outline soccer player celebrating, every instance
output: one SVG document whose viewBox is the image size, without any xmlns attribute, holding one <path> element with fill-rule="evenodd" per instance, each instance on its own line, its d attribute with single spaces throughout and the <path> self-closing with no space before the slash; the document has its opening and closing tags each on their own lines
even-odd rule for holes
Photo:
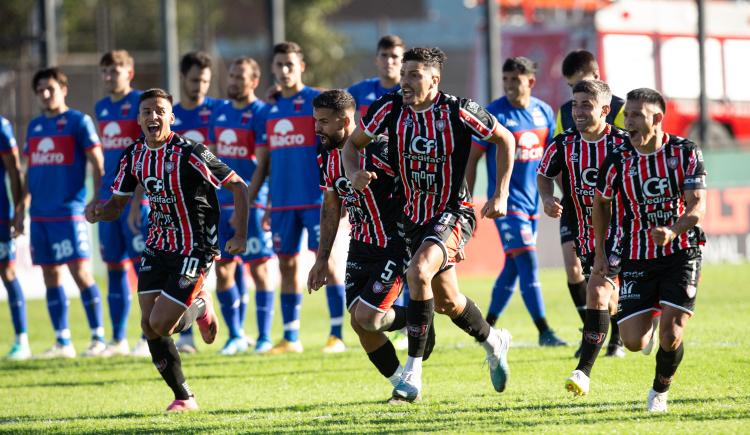
<svg viewBox="0 0 750 435">
<path fill-rule="evenodd" d="M 105 171 L 98 199 L 103 202 L 109 199 L 111 195 L 110 187 L 117 173 L 120 157 L 123 151 L 141 136 L 141 130 L 137 120 L 139 91 L 132 89 L 131 84 L 134 77 L 134 61 L 126 50 L 114 50 L 104 54 L 100 60 L 101 78 L 108 95 L 95 104 L 95 116 L 98 122 L 102 140 Z M 143 224 L 148 212 L 147 208 L 141 205 L 142 192 L 140 189 L 117 221 L 98 223 L 101 255 L 107 266 L 108 280 L 108 298 L 109 312 L 113 329 L 113 337 L 103 354 L 105 356 L 126 355 L 130 352 L 127 340 L 127 324 L 131 301 L 131 294 L 126 265 L 129 260 L 136 268 L 144 245 Z M 148 356 L 148 349 L 144 336 L 133 349 L 133 355 Z"/>
<path fill-rule="evenodd" d="M 586 313 L 586 292 L 587 284 L 578 255 L 575 248 L 575 231 L 576 225 L 573 214 L 573 210 L 565 208 L 560 219 L 560 236 L 564 262 L 567 276 L 567 286 L 582 322 Z M 600 75 L 598 63 L 594 55 L 588 51 L 580 49 L 570 52 L 564 59 L 562 65 L 562 74 L 571 90 L 580 80 L 600 80 Z M 573 100 L 569 100 L 561 106 L 557 114 L 554 137 L 576 127 L 572 110 Z M 612 316 L 610 339 L 605 356 L 614 357 L 621 357 L 625 355 L 619 333 L 619 328 L 616 321 L 616 316 Z M 606 123 L 623 129 L 623 112 L 624 100 L 613 95 L 609 104 L 610 110 L 606 117 Z M 617 305 L 616 293 L 611 300 L 610 310 L 614 315 Z M 580 357 L 581 347 L 575 353 L 576 358 Z"/>
<path fill-rule="evenodd" d="M 405 45 L 404 41 L 400 37 L 393 35 L 385 35 L 378 41 L 375 62 L 378 73 L 377 77 L 366 79 L 354 84 L 348 88 L 348 92 L 353 96 L 357 105 L 357 110 L 361 117 L 365 115 L 370 105 L 387 93 L 399 90 L 399 84 L 401 76 L 401 66 Z"/>
<path fill-rule="evenodd" d="M 31 358 L 31 352 L 28 340 L 27 329 L 26 306 L 24 295 L 16 274 L 14 262 L 15 258 L 15 245 L 13 238 L 23 233 L 23 225 L 13 218 L 15 213 L 23 213 L 24 205 L 22 197 L 22 185 L 20 173 L 19 153 L 12 126 L 6 118 L 0 116 L 0 157 L 2 161 L 0 168 L 0 185 L 3 189 L 0 195 L 0 276 L 8 294 L 8 302 L 15 334 L 14 344 L 6 357 L 11 360 L 23 360 Z M 8 190 L 5 184 L 5 173 L 7 173 L 14 207 L 12 208 L 7 194 Z"/>
<path fill-rule="evenodd" d="M 603 241 L 610 228 L 610 217 L 614 212 L 624 216 L 619 224 L 623 235 L 621 268 L 623 281 L 620 298 L 619 320 L 624 344 L 631 351 L 643 350 L 655 332 L 652 326 L 652 312 L 660 305 L 662 312 L 659 327 L 659 348 L 656 354 L 656 371 L 652 387 L 647 395 L 647 410 L 654 412 L 666 412 L 668 390 L 684 354 L 683 337 L 687 321 L 693 314 L 702 261 L 701 247 L 705 241 L 705 236 L 699 225 L 706 208 L 706 174 L 701 151 L 689 140 L 667 134 L 663 129 L 666 104 L 663 97 L 652 89 L 643 88 L 629 91 L 625 106 L 625 124 L 632 140 L 606 158 L 601 168 L 594 200 L 593 221 L 597 245 L 593 274 L 608 275 L 608 260 L 602 251 Z M 613 208 L 612 202 L 616 196 L 619 200 Z"/>
<path fill-rule="evenodd" d="M 627 143 L 627 133 L 606 123 L 611 97 L 611 91 L 606 83 L 596 80 L 582 80 L 573 87 L 573 112 L 576 128 L 555 137 L 552 143 L 546 149 L 538 171 L 538 185 L 545 213 L 551 217 L 559 219 L 565 209 L 573 209 L 571 222 L 576 224 L 576 249 L 582 265 L 584 274 L 588 279 L 586 309 L 582 339 L 582 347 L 578 366 L 566 383 L 566 388 L 575 394 L 584 395 L 588 393 L 590 372 L 608 331 L 610 320 L 609 304 L 612 293 L 617 290 L 618 271 L 615 251 L 618 247 L 615 232 L 608 235 L 608 241 L 602 254 L 612 255 L 613 263 L 606 276 L 591 274 L 595 250 L 591 213 L 598 170 L 607 155 L 615 148 Z M 562 173 L 563 201 L 554 196 L 554 179 Z"/>
<path fill-rule="evenodd" d="M 211 80 L 211 70 L 212 62 L 208 54 L 199 51 L 186 53 L 180 60 L 181 101 L 172 108 L 175 118 L 173 129 L 176 133 L 200 143 L 209 144 L 210 119 L 214 110 L 221 105 L 226 104 L 226 101 L 209 97 L 207 95 Z M 187 353 L 193 353 L 197 351 L 193 338 L 192 329 L 189 328 L 181 333 L 177 346 L 180 352 Z M 240 299 L 242 305 L 245 300 L 244 281 L 238 272 L 238 289 L 241 294 Z M 240 310 L 245 311 L 244 305 Z M 238 271 L 242 272 L 241 266 Z"/>
<path fill-rule="evenodd" d="M 266 105 L 254 95 L 260 79 L 260 68 L 253 58 L 241 57 L 232 61 L 229 70 L 227 95 L 232 104 L 221 105 L 214 110 L 209 135 L 212 142 L 216 144 L 217 156 L 249 184 L 256 169 L 256 138 L 263 134 L 261 111 Z M 262 228 L 262 220 L 266 203 L 267 186 L 263 186 L 249 212 L 247 250 L 241 254 L 240 269 L 248 261 L 256 290 L 256 310 L 259 334 L 255 349 L 260 353 L 271 348 L 270 333 L 273 306 L 273 294 L 266 262 L 273 256 L 271 234 Z M 225 356 L 247 351 L 248 343 L 244 336 L 244 315 L 240 308 L 241 296 L 235 280 L 235 273 L 238 265 L 234 255 L 222 250 L 221 257 L 217 262 L 217 294 L 223 315 L 229 330 L 229 339 L 220 352 Z M 235 233 L 233 220 L 235 213 L 232 195 L 220 189 L 218 195 L 221 211 L 219 230 L 219 245 L 223 246 Z"/>
<path fill-rule="evenodd" d="M 516 143 L 515 161 L 511 177 L 507 216 L 495 220 L 506 257 L 504 266 L 494 285 L 487 317 L 488 324 L 493 325 L 509 303 L 519 277 L 522 297 L 528 311 L 539 330 L 539 346 L 559 346 L 567 344 L 557 337 L 547 323 L 543 298 L 538 276 L 538 262 L 536 252 L 536 232 L 539 207 L 539 198 L 536 180 L 536 172 L 545 146 L 549 141 L 554 128 L 553 113 L 550 106 L 531 95 L 535 82 L 536 65 L 530 59 L 523 57 L 508 58 L 502 68 L 505 96 L 492 102 L 487 109 L 500 123 L 513 133 Z M 487 153 L 488 197 L 493 197 L 495 186 L 495 151 L 493 143 L 474 140 L 467 167 L 467 179 L 470 190 L 473 190 L 477 164 L 483 154 Z"/>
<path fill-rule="evenodd" d="M 402 197 L 399 192 L 395 172 L 389 163 L 387 155 L 387 142 L 382 136 L 362 154 L 361 165 L 378 177 L 361 192 L 354 190 L 345 175 L 341 153 L 344 144 L 355 128 L 355 99 L 345 90 L 330 90 L 318 95 L 313 101 L 316 130 L 322 144 L 319 159 L 321 175 L 321 189 L 325 190 L 321 216 L 320 244 L 315 263 L 308 275 L 308 288 L 315 291 L 327 282 L 328 264 L 342 213 L 342 205 L 348 210 L 351 232 L 347 262 L 346 301 L 351 317 L 351 324 L 371 362 L 394 387 L 398 384 L 402 370 L 394 345 L 383 332 L 399 330 L 406 325 L 406 308 L 393 305 L 403 287 L 405 267 L 408 261 L 408 254 L 403 238 L 403 225 L 401 221 Z"/>
<path fill-rule="evenodd" d="M 171 95 L 160 89 L 149 89 L 140 96 L 138 121 L 145 136 L 122 152 L 118 172 L 112 186 L 113 195 L 107 202 L 88 209 L 86 216 L 90 222 L 112 221 L 120 217 L 139 183 L 150 203 L 147 238 L 139 271 L 138 295 L 141 312 L 141 326 L 146 336 L 154 364 L 176 397 L 168 407 L 167 411 L 182 411 L 198 409 L 198 405 L 182 373 L 180 356 L 170 336 L 197 321 L 204 341 L 210 344 L 215 340 L 218 324 L 210 294 L 203 289 L 203 279 L 219 251 L 217 247 L 219 215 L 219 207 L 215 191 L 223 186 L 233 192 L 236 219 L 234 236 L 226 242 L 225 251 L 235 255 L 244 252 L 246 243 L 247 201 L 247 187 L 242 179 L 201 144 L 171 132 L 170 125 L 174 120 Z"/>
<path fill-rule="evenodd" d="M 103 161 L 99 138 L 90 117 L 67 106 L 65 100 L 67 93 L 67 77 L 60 69 L 53 67 L 37 71 L 31 81 L 44 113 L 29 122 L 24 153 L 28 159 L 24 188 L 24 198 L 30 196 L 30 211 L 31 218 L 30 239 L 33 264 L 41 266 L 45 283 L 48 309 L 56 335 L 56 344 L 42 355 L 43 358 L 76 357 L 76 352 L 71 342 L 68 324 L 68 302 L 62 283 L 63 266 L 66 265 L 79 289 L 92 336 L 90 344 L 83 355 L 90 356 L 100 355 L 106 348 L 104 334 L 100 293 L 90 270 L 90 242 L 83 209 L 92 207 L 97 203 L 103 170 Z M 90 204 L 85 204 L 86 190 L 85 181 L 87 160 L 92 166 L 94 194 Z M 18 210 L 15 216 L 16 228 L 22 228 L 26 210 Z"/>
<path fill-rule="evenodd" d="M 393 391 L 392 402 L 415 401 L 421 396 L 422 362 L 434 311 L 449 316 L 455 324 L 477 340 L 487 353 L 493 387 L 499 392 L 504 391 L 508 377 L 507 352 L 512 338 L 506 330 L 494 330 L 485 320 L 475 303 L 460 293 L 454 265 L 460 252 L 474 230 L 476 221 L 464 175 L 473 135 L 497 145 L 496 163 L 498 170 L 495 193 L 482 208 L 482 217 L 497 218 L 506 214 L 509 181 L 513 163 L 514 137 L 493 116 L 475 102 L 445 94 L 438 89 L 446 56 L 439 48 L 413 48 L 404 53 L 400 92 L 387 94 L 372 105 L 344 148 L 344 165 L 354 188 L 362 192 L 377 176 L 375 172 L 360 168 L 358 155 L 375 136 L 386 131 L 389 137 L 388 153 L 392 166 L 399 176 L 405 196 L 405 238 L 413 253 L 407 273 L 410 295 L 407 319 L 409 338 L 408 358 L 400 381 Z"/>
<path fill-rule="evenodd" d="M 257 146 L 258 168 L 249 187 L 251 201 L 255 200 L 268 173 L 270 186 L 270 216 L 274 251 L 278 256 L 281 275 L 281 305 L 284 328 L 284 338 L 268 351 L 273 354 L 304 351 L 299 339 L 300 313 L 303 287 L 297 276 L 302 230 L 306 230 L 309 249 L 315 251 L 319 245 L 321 193 L 317 185 L 311 180 L 320 179 L 317 158 L 318 143 L 315 132 L 312 101 L 320 92 L 305 85 L 302 80 L 305 65 L 301 48 L 295 42 L 283 42 L 273 46 L 272 73 L 281 90 L 278 99 L 265 111 L 264 134 Z M 342 328 L 345 302 L 343 279 L 337 272 L 336 261 L 331 261 L 326 291 L 331 323 L 330 335 L 323 350 L 326 354 L 345 351 L 345 345 L 342 339 Z"/>
</svg>

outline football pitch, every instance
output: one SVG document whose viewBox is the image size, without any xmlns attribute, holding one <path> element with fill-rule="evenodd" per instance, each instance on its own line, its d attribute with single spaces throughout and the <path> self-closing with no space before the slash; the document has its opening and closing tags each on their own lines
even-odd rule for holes
<svg viewBox="0 0 750 435">
<path fill-rule="evenodd" d="M 704 267 L 695 316 L 686 328 L 685 356 L 670 391 L 668 414 L 654 415 L 645 412 L 646 395 L 654 375 L 654 357 L 631 352 L 623 359 L 600 358 L 593 370 L 590 395 L 574 399 L 562 386 L 576 362 L 572 357 L 580 323 L 570 301 L 562 270 L 542 271 L 542 282 L 549 323 L 571 346 L 544 350 L 536 346 L 537 334 L 518 293 L 498 324 L 511 330 L 515 341 L 510 353 L 511 377 L 506 393 L 496 394 L 490 383 L 483 351 L 445 317 L 437 317 L 437 343 L 434 355 L 425 363 L 423 401 L 417 404 L 396 406 L 385 404 L 392 388 L 370 363 L 349 327 L 344 330 L 349 352 L 324 356 L 320 351 L 327 334 L 328 319 L 324 292 L 304 297 L 302 319 L 302 340 L 307 350 L 302 355 L 221 357 L 217 353 L 226 336 L 223 328 L 214 346 L 200 345 L 200 353 L 183 358 L 184 371 L 200 405 L 200 412 L 169 416 L 163 411 L 173 397 L 148 359 L 124 358 L 13 362 L 0 361 L 0 432 L 27 433 L 115 433 L 138 432 L 179 433 L 275 433 L 387 433 L 440 432 L 444 433 L 531 432 L 568 433 L 750 433 L 750 335 L 748 331 L 750 266 L 745 264 Z M 53 343 L 53 336 L 43 301 L 31 301 L 28 307 L 32 351 L 37 355 Z M 75 345 L 80 353 L 88 342 L 88 331 L 79 299 L 71 300 L 71 326 Z M 492 278 L 462 279 L 463 290 L 486 311 Z M 10 348 L 12 331 L 6 303 L 0 304 L 1 352 Z M 138 338 L 137 315 L 131 315 L 130 345 Z M 252 304 L 246 330 L 255 331 Z M 277 305 L 275 339 L 280 335 L 280 310 Z"/>
</svg>

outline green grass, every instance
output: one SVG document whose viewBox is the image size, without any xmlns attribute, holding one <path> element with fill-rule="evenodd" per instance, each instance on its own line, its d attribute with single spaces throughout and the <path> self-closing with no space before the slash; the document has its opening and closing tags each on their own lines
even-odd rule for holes
<svg viewBox="0 0 750 435">
<path fill-rule="evenodd" d="M 746 265 L 705 267 L 697 304 L 697 315 L 688 323 L 684 359 L 670 393 L 670 413 L 653 416 L 644 411 L 646 394 L 653 379 L 654 357 L 629 353 L 624 360 L 600 359 L 594 369 L 590 396 L 574 399 L 562 389 L 564 379 L 574 367 L 573 348 L 541 349 L 535 346 L 536 332 L 517 294 L 500 323 L 512 331 L 516 345 L 510 352 L 512 376 L 506 393 L 495 394 L 482 363 L 484 352 L 444 316 L 437 319 L 437 349 L 424 369 L 424 402 L 409 406 L 390 406 L 384 403 L 391 390 L 360 349 L 350 328 L 345 332 L 350 351 L 339 355 L 322 355 L 320 351 L 327 332 L 324 293 L 306 297 L 303 307 L 303 342 L 307 348 L 303 355 L 221 357 L 216 354 L 220 345 L 202 346 L 199 354 L 184 358 L 184 370 L 203 410 L 195 414 L 167 415 L 163 411 L 172 396 L 149 361 L 125 358 L 58 361 L 0 362 L 0 432 L 32 433 L 71 432 L 117 433 L 142 431 L 166 433 L 209 432 L 284 432 L 301 433 L 430 432 L 671 433 L 740 433 L 750 431 L 750 379 L 747 326 L 750 303 L 746 291 L 750 270 Z M 550 323 L 562 337 L 574 343 L 579 322 L 570 302 L 562 271 L 544 271 L 542 280 Z M 36 354 L 52 343 L 53 337 L 43 301 L 33 301 L 28 305 L 32 347 Z M 462 279 L 464 291 L 486 309 L 491 281 L 487 279 Z M 71 303 L 71 319 L 75 344 L 82 351 L 88 334 L 79 300 Z M 0 324 L 4 330 L 0 350 L 10 347 L 10 323 L 7 306 L 0 306 Z M 131 318 L 131 343 L 137 336 L 137 319 Z"/>
</svg>

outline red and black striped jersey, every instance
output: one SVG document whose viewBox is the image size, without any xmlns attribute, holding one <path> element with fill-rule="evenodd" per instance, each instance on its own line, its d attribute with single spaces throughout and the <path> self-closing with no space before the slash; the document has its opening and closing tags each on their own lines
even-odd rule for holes
<svg viewBox="0 0 750 435">
<path fill-rule="evenodd" d="M 439 91 L 429 109 L 417 111 L 403 104 L 400 90 L 385 95 L 371 105 L 367 113 L 360 121 L 361 129 L 372 138 L 384 132 L 389 136 L 389 153 L 392 168 L 396 168 L 403 188 L 405 199 L 404 213 L 413 223 L 421 224 L 447 209 L 458 210 L 463 207 L 471 207 L 471 197 L 464 177 L 473 135 L 485 141 L 491 137 L 497 125 L 495 117 L 477 103 L 468 99 L 458 98 Z"/>
<path fill-rule="evenodd" d="M 346 178 L 340 148 L 322 152 L 318 157 L 320 169 L 320 186 L 322 190 L 333 191 L 342 201 L 348 212 L 352 238 L 361 242 L 385 248 L 393 237 L 400 237 L 402 222 L 403 197 L 400 193 L 398 177 L 396 173 L 391 167 L 388 157 L 388 142 L 384 136 L 379 136 L 360 155 L 360 168 L 376 173 L 377 177 L 361 192 L 352 188 L 351 182 Z"/>
<path fill-rule="evenodd" d="M 218 254 L 217 224 L 219 219 L 219 209 L 216 191 L 230 179 L 234 172 L 210 152 L 204 145 L 172 133 L 168 141 L 159 148 L 149 148 L 141 138 L 125 150 L 120 158 L 119 169 L 112 186 L 112 194 L 129 196 L 133 194 L 138 183 L 144 187 L 144 193 L 150 204 L 146 246 L 154 250 L 190 255 L 194 251 Z"/>
<path fill-rule="evenodd" d="M 697 247 L 703 244 L 705 237 L 700 227 L 696 227 L 676 237 L 672 243 L 664 247 L 655 245 L 650 233 L 653 228 L 673 225 L 686 209 L 684 195 L 685 190 L 706 189 L 706 172 L 704 168 L 702 153 L 694 143 L 686 139 L 665 134 L 663 140 L 663 146 L 655 152 L 648 154 L 642 154 L 631 144 L 625 145 L 608 156 L 601 169 L 601 176 L 597 184 L 597 191 L 607 199 L 619 194 L 618 207 L 623 217 L 621 224 L 623 239 L 623 257 L 630 259 L 650 259 L 670 255 L 678 251 Z"/>
<path fill-rule="evenodd" d="M 571 217 L 575 219 L 570 222 L 577 232 L 576 243 L 578 255 L 583 256 L 593 252 L 595 247 L 594 231 L 592 221 L 592 209 L 599 169 L 606 157 L 612 150 L 629 142 L 629 137 L 625 131 L 607 124 L 604 134 L 599 140 L 591 142 L 583 139 L 579 131 L 572 129 L 556 136 L 546 149 L 537 173 L 548 178 L 555 178 L 561 173 L 563 193 L 562 204 L 564 209 L 572 210 Z M 608 239 L 611 241 L 618 235 L 611 230 Z M 620 216 L 613 212 L 612 222 L 617 222 Z M 610 228 L 616 228 L 615 224 Z"/>
</svg>

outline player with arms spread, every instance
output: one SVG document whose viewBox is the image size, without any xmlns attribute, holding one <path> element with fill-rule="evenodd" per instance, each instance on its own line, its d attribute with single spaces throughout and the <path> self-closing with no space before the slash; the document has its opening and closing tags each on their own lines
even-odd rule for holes
<svg viewBox="0 0 750 435">
<path fill-rule="evenodd" d="M 666 106 L 664 98 L 653 89 L 641 88 L 628 92 L 625 107 L 625 124 L 632 142 L 606 158 L 600 170 L 593 210 L 593 224 L 596 235 L 597 247 L 593 274 L 608 275 L 608 262 L 602 251 L 602 241 L 610 228 L 610 216 L 614 213 L 622 214 L 623 243 L 619 321 L 624 345 L 631 351 L 641 350 L 653 343 L 651 339 L 656 332 L 652 322 L 652 312 L 662 310 L 659 328 L 659 348 L 656 354 L 656 371 L 653 383 L 647 397 L 647 410 L 654 412 L 666 412 L 668 391 L 684 353 L 683 336 L 687 321 L 693 316 L 702 260 L 701 246 L 705 243 L 705 236 L 699 225 L 705 213 L 706 203 L 706 173 L 701 152 L 692 141 L 665 133 L 662 129 Z M 611 200 L 620 197 L 614 207 Z"/>
<path fill-rule="evenodd" d="M 203 289 L 204 278 L 218 252 L 219 206 L 215 191 L 223 186 L 232 191 L 236 211 L 235 236 L 226 243 L 225 250 L 233 254 L 244 253 L 247 236 L 247 189 L 243 180 L 209 151 L 205 146 L 171 132 L 170 125 L 174 120 L 171 95 L 160 89 L 150 89 L 141 94 L 138 119 L 145 136 L 123 152 L 118 173 L 113 183 L 111 199 L 86 211 L 89 222 L 112 221 L 120 216 L 138 185 L 143 187 L 150 204 L 148 235 L 139 270 L 138 297 L 141 310 L 141 326 L 147 338 L 153 362 L 176 398 L 166 410 L 179 411 L 198 409 L 198 405 L 183 376 L 180 357 L 171 335 L 185 329 L 197 320 L 204 341 L 210 344 L 215 340 L 218 324 L 210 294 Z"/>
<path fill-rule="evenodd" d="M 482 216 L 493 219 L 506 214 L 509 181 L 513 163 L 514 137 L 493 116 L 475 102 L 445 94 L 438 89 L 446 56 L 439 48 L 412 48 L 404 54 L 400 92 L 387 94 L 372 105 L 344 148 L 344 162 L 347 174 L 356 190 L 362 191 L 377 175 L 359 167 L 359 151 L 367 147 L 372 138 L 387 131 L 389 138 L 388 153 L 392 167 L 398 173 L 405 196 L 405 225 L 406 241 L 413 254 L 407 273 L 410 295 L 407 319 L 409 338 L 408 358 L 399 385 L 394 388 L 392 401 L 416 401 L 421 395 L 422 360 L 434 311 L 449 316 L 456 325 L 480 342 L 487 354 L 493 387 L 499 392 L 505 389 L 508 376 L 507 355 L 511 337 L 507 331 L 493 329 L 485 320 L 476 304 L 460 292 L 454 264 L 477 224 L 464 175 L 473 136 L 496 143 L 498 149 L 496 161 L 498 172 L 495 195 L 482 207 Z"/>
</svg>

